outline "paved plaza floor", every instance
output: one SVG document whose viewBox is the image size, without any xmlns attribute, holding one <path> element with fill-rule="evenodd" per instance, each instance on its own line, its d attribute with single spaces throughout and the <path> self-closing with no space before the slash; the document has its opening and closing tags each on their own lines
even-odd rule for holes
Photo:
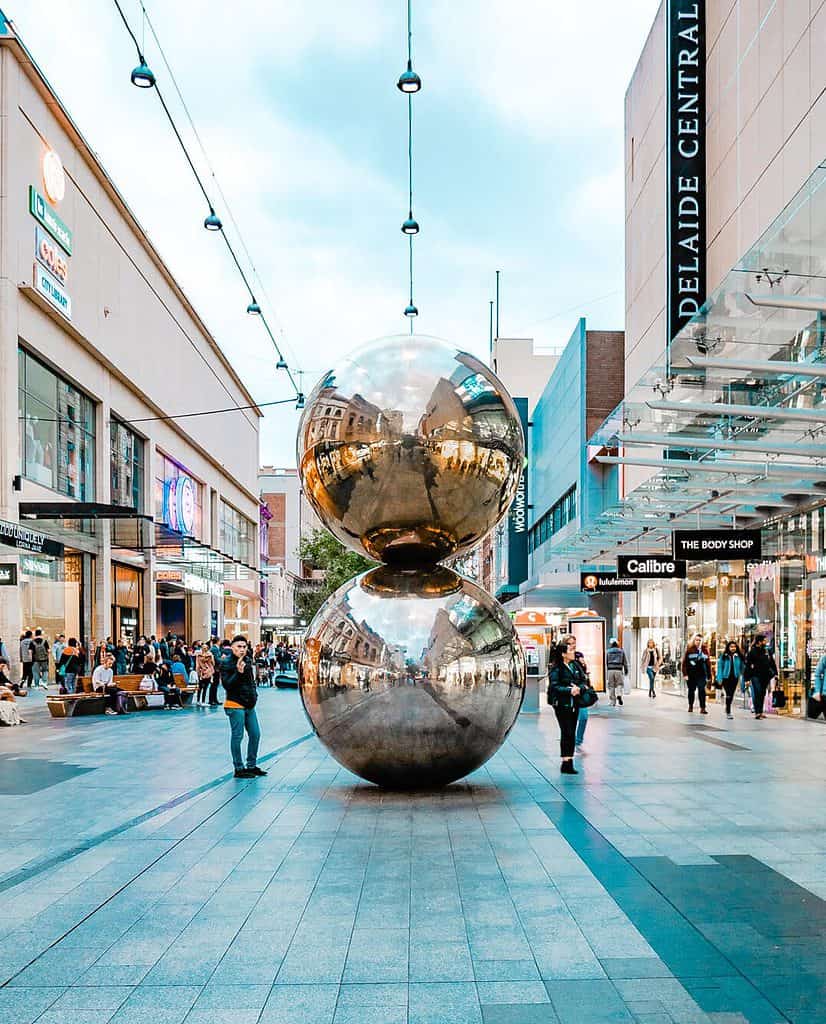
<svg viewBox="0 0 826 1024">
<path fill-rule="evenodd" d="M 438 792 L 388 793 L 361 782 L 329 759 L 309 730 L 296 692 L 264 690 L 259 703 L 267 778 L 239 781 L 228 776 L 227 727 L 223 711 L 154 712 L 122 718 L 50 720 L 38 695 L 23 705 L 28 725 L 0 731 L 0 1024 L 474 1024 L 824 1022 L 826 1012 L 826 726 L 771 717 L 756 723 L 742 712 L 730 723 L 715 704 L 708 716 L 689 715 L 678 698 L 633 693 L 622 710 L 602 707 L 591 716 L 578 777 L 559 776 L 557 726 L 547 707 L 538 718 L 523 716 L 500 754 L 465 781 Z"/>
</svg>

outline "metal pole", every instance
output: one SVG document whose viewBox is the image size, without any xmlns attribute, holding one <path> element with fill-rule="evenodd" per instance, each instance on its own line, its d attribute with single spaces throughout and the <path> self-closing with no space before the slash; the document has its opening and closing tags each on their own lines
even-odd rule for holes
<svg viewBox="0 0 826 1024">
<path fill-rule="evenodd" d="M 499 314 L 500 304 L 500 272 L 498 269 L 496 272 L 496 337 L 497 341 L 501 333 L 499 333 L 500 327 L 500 318 Z"/>
<path fill-rule="evenodd" d="M 494 309 L 493 311 L 494 303 L 492 299 L 489 303 L 490 310 L 489 337 L 489 344 L 490 362 L 493 358 L 493 344 L 494 336 L 493 332 L 494 316 Z"/>
</svg>

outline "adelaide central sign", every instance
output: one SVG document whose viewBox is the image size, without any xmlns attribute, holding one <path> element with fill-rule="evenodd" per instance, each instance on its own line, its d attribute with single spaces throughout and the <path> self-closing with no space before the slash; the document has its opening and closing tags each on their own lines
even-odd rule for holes
<svg viewBox="0 0 826 1024">
<path fill-rule="evenodd" d="M 668 343 L 672 340 L 692 317 L 698 313 L 706 298 L 706 163 L 705 0 L 667 0 L 667 55 L 668 95 L 667 164 L 667 231 Z"/>
</svg>

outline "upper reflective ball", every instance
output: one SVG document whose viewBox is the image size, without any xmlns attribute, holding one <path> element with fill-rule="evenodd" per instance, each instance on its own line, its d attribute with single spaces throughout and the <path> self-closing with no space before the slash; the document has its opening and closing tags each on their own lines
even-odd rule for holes
<svg viewBox="0 0 826 1024">
<path fill-rule="evenodd" d="M 376 560 L 400 565 L 432 563 L 471 548 L 504 517 L 517 489 L 524 458 L 524 438 L 514 403 L 494 373 L 476 358 L 432 337 L 400 334 L 368 343 L 323 377 L 309 397 L 298 430 L 297 459 L 305 493 L 321 520 L 345 545 Z"/>
</svg>

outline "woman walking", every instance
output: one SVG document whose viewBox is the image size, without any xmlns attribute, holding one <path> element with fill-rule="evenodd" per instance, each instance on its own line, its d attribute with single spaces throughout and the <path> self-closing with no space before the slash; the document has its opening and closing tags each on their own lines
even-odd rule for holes
<svg viewBox="0 0 826 1024">
<path fill-rule="evenodd" d="M 208 643 L 204 643 L 199 650 L 196 657 L 196 669 L 198 676 L 198 688 L 196 696 L 196 704 L 206 705 L 208 690 L 216 671 L 216 665 L 214 656 Z"/>
<path fill-rule="evenodd" d="M 653 638 L 649 638 L 646 647 L 643 651 L 641 659 L 641 669 L 647 674 L 649 689 L 649 698 L 656 698 L 655 685 L 655 678 L 663 663 L 663 660 Z"/>
<path fill-rule="evenodd" d="M 578 774 L 573 764 L 577 723 L 579 711 L 575 700 L 585 682 L 584 674 L 575 657 L 575 645 L 562 642 L 557 645 L 555 662 L 550 671 L 548 691 L 548 701 L 553 707 L 560 729 L 561 774 Z"/>
<path fill-rule="evenodd" d="M 732 708 L 732 703 L 738 685 L 742 679 L 744 668 L 744 662 L 738 644 L 733 640 L 728 640 L 723 651 L 718 658 L 716 679 L 725 692 L 726 715 L 729 720 L 733 719 Z"/>
<path fill-rule="evenodd" d="M 706 685 L 711 682 L 711 671 L 710 658 L 704 646 L 702 634 L 697 633 L 693 635 L 686 649 L 681 665 L 682 675 L 687 687 L 688 705 L 688 711 L 693 713 L 695 693 L 699 700 L 700 714 L 707 714 L 706 703 Z"/>
</svg>

